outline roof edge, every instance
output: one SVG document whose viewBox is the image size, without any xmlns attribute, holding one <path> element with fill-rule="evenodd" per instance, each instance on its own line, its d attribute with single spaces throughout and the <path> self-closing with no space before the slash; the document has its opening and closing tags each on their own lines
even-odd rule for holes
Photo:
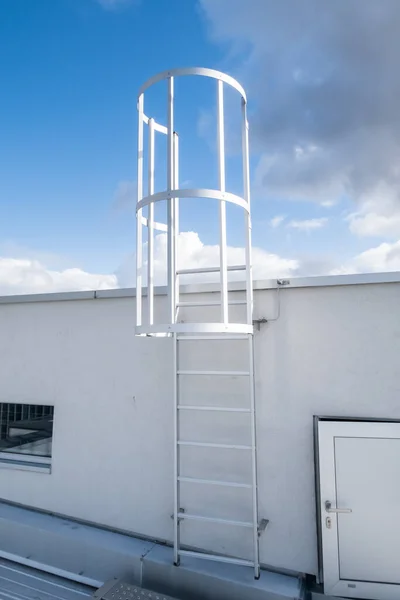
<svg viewBox="0 0 400 600">
<path fill-rule="evenodd" d="M 281 288 L 282 289 L 362 285 L 400 283 L 400 271 L 395 272 L 337 275 L 259 280 L 253 281 L 253 289 L 256 291 Z M 129 297 L 134 298 L 136 294 L 136 288 L 118 288 L 101 290 L 34 294 L 8 295 L 0 296 L 0 304 L 43 302 L 123 298 Z M 214 293 L 219 292 L 219 283 L 196 283 L 181 286 L 181 293 Z M 245 289 L 245 281 L 230 282 L 229 291 L 240 291 Z M 157 286 L 154 291 L 156 295 L 166 295 L 167 291 L 166 286 Z"/>
</svg>

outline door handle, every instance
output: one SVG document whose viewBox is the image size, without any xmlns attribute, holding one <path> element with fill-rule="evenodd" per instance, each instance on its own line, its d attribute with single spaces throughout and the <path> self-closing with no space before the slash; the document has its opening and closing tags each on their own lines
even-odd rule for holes
<svg viewBox="0 0 400 600">
<path fill-rule="evenodd" d="M 338 513 L 347 514 L 352 513 L 352 509 L 346 508 L 332 508 L 332 503 L 328 500 L 326 501 L 325 502 L 325 508 L 326 512 L 331 513 Z"/>
</svg>

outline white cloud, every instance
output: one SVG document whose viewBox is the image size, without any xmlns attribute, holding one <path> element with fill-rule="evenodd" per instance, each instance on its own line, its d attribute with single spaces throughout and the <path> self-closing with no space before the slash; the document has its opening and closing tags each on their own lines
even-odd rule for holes
<svg viewBox="0 0 400 600">
<path fill-rule="evenodd" d="M 42 252 L 38 253 L 9 243 L 4 245 L 7 253 L 13 249 L 15 256 L 0 255 L 0 295 L 27 294 L 108 289 L 135 286 L 135 254 L 129 255 L 115 273 L 92 273 L 76 267 L 65 268 L 66 259 Z M 196 232 L 185 232 L 180 234 L 178 241 L 178 267 L 185 269 L 219 265 L 219 246 L 204 244 Z M 254 279 L 285 277 L 296 273 L 300 265 L 296 259 L 282 257 L 256 247 L 252 249 Z M 159 234 L 155 236 L 154 251 L 155 285 L 166 285 L 167 234 Z M 227 247 L 228 265 L 240 265 L 245 263 L 244 248 L 236 247 Z M 217 281 L 219 276 L 217 272 L 213 274 L 185 276 L 181 278 L 182 284 L 194 281 Z M 244 275 L 241 271 L 229 273 L 231 280 L 243 279 Z M 48 259 L 52 264 L 51 269 L 46 265 Z"/>
<path fill-rule="evenodd" d="M 356 213 L 350 217 L 350 229 L 352 233 L 361 236 L 371 236 L 394 237 L 400 235 L 400 213 L 392 216 L 386 216 L 371 212 L 364 214 Z"/>
<path fill-rule="evenodd" d="M 47 268 L 44 263 L 33 258 L 20 258 L 0 257 L 0 295 L 24 294 L 107 289 L 135 286 L 135 258 L 133 254 L 128 257 L 115 274 L 90 273 L 79 268 Z M 322 256 L 292 257 L 286 258 L 257 247 L 253 247 L 253 276 L 255 280 L 312 275 L 400 271 L 400 240 L 393 243 L 384 243 L 363 252 L 337 266 L 331 258 Z M 219 247 L 204 244 L 197 233 L 193 232 L 180 233 L 178 244 L 178 268 L 188 269 L 209 266 L 219 266 Z M 167 234 L 160 234 L 155 237 L 154 258 L 156 285 L 166 285 Z M 227 252 L 229 265 L 237 265 L 244 264 L 245 257 L 244 248 L 229 246 Z M 182 284 L 193 282 L 218 281 L 218 273 L 212 274 L 184 276 L 181 279 Z M 243 280 L 243 272 L 230 272 L 230 280 Z"/>
<path fill-rule="evenodd" d="M 360 273 L 377 272 L 400 271 L 400 240 L 393 243 L 383 243 L 376 247 L 367 250 L 357 255 L 339 267 L 332 270 L 330 274 L 341 274 Z"/>
<path fill-rule="evenodd" d="M 361 253 L 338 265 L 334 257 L 314 256 L 286 258 L 259 248 L 253 248 L 253 280 L 274 279 L 285 277 L 307 276 L 396 271 L 400 271 L 400 240 L 394 244 L 385 243 Z M 178 248 L 178 268 L 187 269 L 208 266 L 219 266 L 219 246 L 204 245 L 198 234 L 194 232 L 180 233 Z M 154 255 L 155 261 L 155 283 L 159 285 L 165 285 L 167 246 L 167 234 L 159 234 L 155 239 Z M 124 266 L 118 273 L 118 280 L 121 286 L 135 286 L 135 278 L 134 255 L 127 259 Z M 228 247 L 228 265 L 239 265 L 244 263 L 244 248 Z M 185 276 L 181 278 L 182 284 L 197 281 L 218 281 L 219 273 L 214 274 Z M 231 280 L 243 279 L 243 273 L 229 273 Z M 143 283 L 146 285 L 146 275 Z"/>
<path fill-rule="evenodd" d="M 337 201 L 335 200 L 325 200 L 320 202 L 320 205 L 325 208 L 331 208 L 337 204 Z"/>
<path fill-rule="evenodd" d="M 376 236 L 397 239 L 400 235 L 400 205 L 398 201 L 398 193 L 391 188 L 388 184 L 382 182 L 376 186 L 371 192 L 362 195 L 360 199 L 360 206 L 359 210 L 349 215 L 347 218 L 351 232 L 359 236 Z"/>
<path fill-rule="evenodd" d="M 288 223 L 287 227 L 299 230 L 300 231 L 308 232 L 319 229 L 323 228 L 328 222 L 328 218 L 313 218 L 315 219 L 301 220 L 293 220 Z"/>
<path fill-rule="evenodd" d="M 260 157 L 256 170 L 254 191 L 263 198 L 314 201 L 328 206 L 342 198 L 347 198 L 354 202 L 357 212 L 350 221 L 350 230 L 357 235 L 399 236 L 400 222 L 400 126 L 398 103 L 400 92 L 400 73 L 398 68 L 400 0 L 365 0 L 361 1 L 337 0 L 325 3 L 322 11 L 320 0 L 199 0 L 210 26 L 211 38 L 226 49 L 232 73 L 247 89 L 250 108 L 251 147 Z M 383 181 L 392 203 L 392 210 L 388 211 L 385 198 L 380 195 L 372 209 L 366 207 L 367 197 L 374 194 Z"/>
<path fill-rule="evenodd" d="M 312 201 L 332 206 L 345 191 L 347 183 L 347 167 L 338 172 L 332 173 L 332 153 L 330 149 L 313 146 L 295 147 L 282 151 L 277 143 L 277 148 L 262 152 L 255 169 L 254 186 L 256 195 L 262 197 L 269 193 L 284 199 L 306 201 Z"/>
<path fill-rule="evenodd" d="M 204 245 L 199 236 L 196 232 L 187 232 L 180 235 L 178 247 L 178 267 L 185 269 L 212 265 L 219 266 L 219 246 Z M 254 278 L 257 279 L 274 278 L 282 276 L 287 276 L 295 272 L 299 265 L 298 260 L 284 258 L 257 247 L 253 247 L 252 254 Z M 228 265 L 240 265 L 245 263 L 245 253 L 244 248 L 228 246 L 227 251 Z M 165 253 L 164 245 L 166 245 L 166 233 L 159 236 L 159 250 L 163 250 L 161 254 Z M 242 279 L 244 274 L 239 272 L 235 278 Z"/>
<path fill-rule="evenodd" d="M 180 234 L 178 242 L 178 268 L 185 269 L 213 266 L 219 266 L 219 246 L 203 244 L 197 232 L 185 232 Z M 253 269 L 253 279 L 263 279 L 285 277 L 295 274 L 300 265 L 298 260 L 291 258 L 284 258 L 257 247 L 253 247 L 252 253 Z M 167 234 L 160 234 L 155 237 L 154 250 L 154 275 L 155 283 L 159 285 L 166 285 Z M 135 286 L 135 278 L 134 257 L 130 256 L 118 271 L 118 280 L 122 286 Z M 228 265 L 239 265 L 244 264 L 245 260 L 244 248 L 230 246 L 227 250 Z M 218 272 L 213 274 L 191 275 L 181 276 L 181 283 L 187 283 L 194 281 L 216 281 L 219 277 Z M 229 272 L 230 279 L 243 279 L 243 272 Z M 143 280 L 146 281 L 146 274 Z"/>
<path fill-rule="evenodd" d="M 280 226 L 282 224 L 286 217 L 283 215 L 277 215 L 271 219 L 269 223 L 272 228 L 276 228 Z"/>
<path fill-rule="evenodd" d="M 113 288 L 118 287 L 117 277 L 114 275 L 88 273 L 78 268 L 70 268 L 62 270 L 47 269 L 44 264 L 36 260 L 31 259 L 0 257 L 0 294 L 5 295 L 38 293 L 72 291 L 78 291 Z"/>
</svg>

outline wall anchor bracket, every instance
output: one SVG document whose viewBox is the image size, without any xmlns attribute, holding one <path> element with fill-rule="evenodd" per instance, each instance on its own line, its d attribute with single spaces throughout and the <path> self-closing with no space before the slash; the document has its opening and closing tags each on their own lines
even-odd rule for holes
<svg viewBox="0 0 400 600">
<path fill-rule="evenodd" d="M 258 532 L 258 536 L 259 538 L 266 529 L 269 523 L 269 519 L 262 518 L 259 522 L 257 530 Z"/>
<path fill-rule="evenodd" d="M 253 326 L 255 326 L 258 332 L 259 331 L 260 331 L 262 323 L 263 324 L 267 324 L 269 320 L 264 317 L 261 317 L 263 318 L 253 320 Z"/>
</svg>

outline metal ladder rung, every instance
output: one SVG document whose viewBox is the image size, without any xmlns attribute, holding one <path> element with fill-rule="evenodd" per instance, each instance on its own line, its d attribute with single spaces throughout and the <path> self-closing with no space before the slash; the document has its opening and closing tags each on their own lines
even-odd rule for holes
<svg viewBox="0 0 400 600">
<path fill-rule="evenodd" d="M 178 301 L 177 306 L 181 308 L 196 307 L 202 307 L 221 306 L 221 301 L 184 301 L 179 303 Z M 228 302 L 228 305 L 240 305 L 244 306 L 248 303 L 244 300 L 232 300 Z"/>
<path fill-rule="evenodd" d="M 220 272 L 220 266 L 214 267 L 203 267 L 192 269 L 181 269 L 176 271 L 176 275 L 184 275 L 195 274 Z M 227 271 L 242 271 L 246 270 L 246 265 L 236 265 L 232 266 L 227 266 Z"/>
<path fill-rule="evenodd" d="M 221 340 L 248 340 L 248 336 L 253 334 L 236 334 L 238 335 L 232 334 L 208 335 L 199 334 L 201 335 L 178 335 L 177 337 L 178 341 L 191 341 L 198 340 L 202 341 Z"/>
<path fill-rule="evenodd" d="M 187 556 L 206 560 L 210 560 L 224 563 L 240 565 L 241 566 L 250 566 L 254 567 L 254 562 L 249 560 L 239 559 L 204 553 L 184 550 L 179 550 L 179 554 L 183 556 Z"/>
<path fill-rule="evenodd" d="M 252 446 L 246 445 L 237 445 L 233 444 L 215 443 L 203 442 L 187 441 L 178 441 L 178 445 L 183 446 L 203 447 L 216 448 L 228 449 L 243 450 L 252 450 Z"/>
<path fill-rule="evenodd" d="M 232 482 L 225 481 L 219 480 L 213 480 L 201 479 L 186 477 L 179 476 L 178 479 L 179 482 L 190 483 L 200 484 L 213 485 L 218 485 L 228 487 L 244 488 L 249 489 L 253 489 L 251 484 Z"/>
<path fill-rule="evenodd" d="M 253 527 L 253 523 L 244 521 L 232 520 L 214 517 L 210 517 L 201 515 L 192 514 L 184 512 L 179 512 L 178 515 L 179 518 L 184 519 L 202 521 L 218 523 L 222 524 L 231 525 L 242 527 L 251 528 Z"/>
<path fill-rule="evenodd" d="M 199 375 L 222 376 L 248 376 L 251 374 L 247 371 L 210 371 L 206 370 L 202 371 L 186 370 L 179 370 L 176 375 Z"/>
<path fill-rule="evenodd" d="M 209 406 L 187 405 L 178 405 L 178 410 L 194 410 L 207 411 L 226 412 L 249 413 L 252 411 L 246 408 L 221 407 L 215 406 Z"/>
</svg>

